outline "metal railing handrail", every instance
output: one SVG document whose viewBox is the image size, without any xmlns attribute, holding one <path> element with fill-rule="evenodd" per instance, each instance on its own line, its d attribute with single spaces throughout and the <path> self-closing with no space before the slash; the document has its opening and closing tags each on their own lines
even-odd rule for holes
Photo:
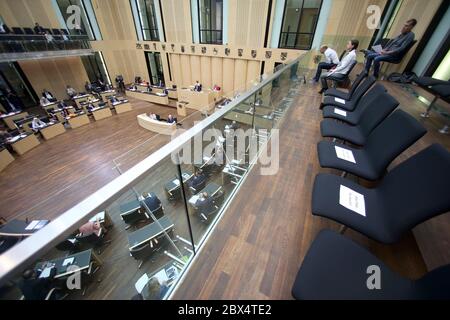
<svg viewBox="0 0 450 320">
<path fill-rule="evenodd" d="M 70 209 L 66 211 L 39 231 L 28 238 L 22 241 L 0 256 L 0 286 L 17 272 L 23 270 L 26 266 L 39 258 L 51 248 L 60 243 L 92 215 L 112 203 L 133 186 L 143 180 L 151 170 L 174 152 L 181 149 L 188 142 L 241 103 L 245 101 L 298 62 L 302 59 L 303 54 L 298 57 L 253 87 L 248 91 L 243 93 L 221 109 L 180 135 L 127 171 Z"/>
</svg>

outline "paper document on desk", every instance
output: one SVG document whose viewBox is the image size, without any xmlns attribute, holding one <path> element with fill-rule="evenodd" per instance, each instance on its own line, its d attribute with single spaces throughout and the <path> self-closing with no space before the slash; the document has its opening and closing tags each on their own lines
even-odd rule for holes
<svg viewBox="0 0 450 320">
<path fill-rule="evenodd" d="M 74 257 L 70 257 L 72 258 L 68 258 L 64 260 L 62 266 L 64 266 L 71 265 L 74 261 Z"/>
<path fill-rule="evenodd" d="M 376 45 L 372 47 L 372 50 L 379 54 L 381 54 L 381 52 L 383 49 L 381 45 Z"/>
<path fill-rule="evenodd" d="M 177 179 L 176 179 L 172 181 L 176 186 L 180 186 L 180 181 Z"/>
<path fill-rule="evenodd" d="M 366 217 L 365 202 L 364 196 L 342 185 L 340 187 L 340 192 L 339 203 L 343 206 L 350 210 L 355 212 L 365 217 Z"/>
<path fill-rule="evenodd" d="M 30 223 L 28 225 L 25 229 L 26 230 L 33 230 L 39 222 L 38 220 L 35 220 Z"/>
<path fill-rule="evenodd" d="M 162 284 L 166 283 L 169 279 L 166 273 L 166 271 L 167 270 L 163 269 L 161 270 L 153 276 L 155 278 L 159 280 L 157 281 L 161 284 Z"/>
<path fill-rule="evenodd" d="M 337 146 L 335 146 L 335 148 L 336 154 L 338 158 L 346 161 L 351 162 L 356 164 L 356 162 L 352 151 L 347 149 L 342 148 Z"/>
<path fill-rule="evenodd" d="M 47 223 L 47 221 L 45 220 L 41 220 L 37 222 L 39 223 L 33 228 L 36 230 L 38 230 L 44 227 Z"/>
<path fill-rule="evenodd" d="M 195 205 L 195 204 L 197 201 L 199 197 L 198 195 L 195 195 L 191 197 L 189 201 L 190 204 Z"/>
</svg>

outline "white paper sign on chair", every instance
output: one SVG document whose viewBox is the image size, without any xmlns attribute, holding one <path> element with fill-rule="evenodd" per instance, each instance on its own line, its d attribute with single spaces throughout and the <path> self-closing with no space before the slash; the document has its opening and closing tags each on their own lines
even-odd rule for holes
<svg viewBox="0 0 450 320">
<path fill-rule="evenodd" d="M 335 146 L 335 148 L 336 154 L 338 158 L 346 161 L 351 162 L 356 164 L 356 160 L 355 159 L 352 151 L 347 149 L 342 148 L 337 146 Z"/>
<path fill-rule="evenodd" d="M 365 202 L 364 196 L 361 194 L 356 192 L 349 188 L 342 185 L 340 187 L 340 192 L 339 203 L 346 208 L 359 214 L 365 217 L 366 217 Z"/>
</svg>

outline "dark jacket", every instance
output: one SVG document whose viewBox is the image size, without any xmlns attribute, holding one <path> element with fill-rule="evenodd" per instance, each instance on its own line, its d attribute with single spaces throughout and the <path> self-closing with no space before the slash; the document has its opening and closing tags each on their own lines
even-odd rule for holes
<svg viewBox="0 0 450 320">
<path fill-rule="evenodd" d="M 413 32 L 409 32 L 405 34 L 401 34 L 395 38 L 390 40 L 384 49 L 384 50 L 389 51 L 391 51 L 390 55 L 395 56 L 401 56 L 407 48 L 413 42 L 415 38 L 415 34 Z"/>
<path fill-rule="evenodd" d="M 45 300 L 46 297 L 51 288 L 51 284 L 52 280 L 56 273 L 56 268 L 53 268 L 50 273 L 50 276 L 47 278 L 25 279 L 19 284 L 19 286 L 26 300 Z"/>
<path fill-rule="evenodd" d="M 152 212 L 159 208 L 159 207 L 161 204 L 161 202 L 157 196 L 153 193 L 151 193 L 150 196 L 144 199 L 144 202 L 148 208 L 148 209 L 152 211 Z"/>
</svg>

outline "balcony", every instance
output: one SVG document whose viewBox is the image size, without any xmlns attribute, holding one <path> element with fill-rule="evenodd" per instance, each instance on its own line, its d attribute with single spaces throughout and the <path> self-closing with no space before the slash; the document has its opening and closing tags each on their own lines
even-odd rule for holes
<svg viewBox="0 0 450 320">
<path fill-rule="evenodd" d="M 87 35 L 65 35 L 67 34 L 53 35 L 49 34 L 45 35 L 11 34 L 0 34 L 0 62 L 41 59 L 46 58 L 54 58 L 72 56 L 92 55 L 94 52 L 90 45 L 89 39 Z"/>
</svg>

